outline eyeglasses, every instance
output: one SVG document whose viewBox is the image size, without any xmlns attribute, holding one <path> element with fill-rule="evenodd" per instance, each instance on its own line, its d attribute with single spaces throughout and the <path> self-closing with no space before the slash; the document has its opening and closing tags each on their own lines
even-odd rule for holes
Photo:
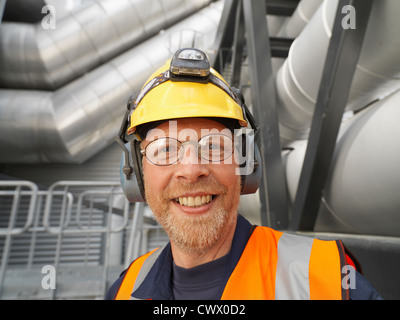
<svg viewBox="0 0 400 320">
<path fill-rule="evenodd" d="M 171 165 L 181 160 L 184 154 L 185 145 L 190 144 L 195 145 L 197 154 L 197 159 L 200 157 L 207 162 L 216 163 L 222 162 L 228 158 L 233 154 L 234 148 L 233 140 L 229 136 L 222 134 L 212 134 L 202 137 L 198 142 L 190 141 L 182 142 L 174 138 L 169 137 L 165 137 L 154 140 L 147 145 L 144 150 L 140 151 L 142 155 L 145 155 L 148 161 L 157 166 L 166 166 Z"/>
</svg>

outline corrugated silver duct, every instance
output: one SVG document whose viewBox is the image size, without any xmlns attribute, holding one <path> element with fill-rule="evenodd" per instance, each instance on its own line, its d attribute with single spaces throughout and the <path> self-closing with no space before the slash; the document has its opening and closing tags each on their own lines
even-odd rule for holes
<svg viewBox="0 0 400 320">
<path fill-rule="evenodd" d="M 112 142 L 119 128 L 127 100 L 131 94 L 138 91 L 148 76 L 180 47 L 194 45 L 206 51 L 211 47 L 220 18 L 223 4 L 220 0 L 158 35 L 88 73 L 53 93 L 21 90 L 0 90 L 0 163 L 45 163 L 49 162 L 68 163 L 81 163 L 101 150 Z"/>
<path fill-rule="evenodd" d="M 280 128 L 283 143 L 307 138 L 316 100 L 336 10 L 338 1 L 325 0 L 292 45 L 287 59 L 278 72 L 276 82 L 278 96 Z M 390 93 L 400 87 L 400 41 L 398 34 L 400 1 L 383 0 L 374 2 L 359 61 L 355 74 L 349 98 L 348 110 L 358 110 L 369 103 Z"/>
<path fill-rule="evenodd" d="M 68 14 L 72 11 L 79 7 L 88 2 L 90 2 L 93 0 L 43 0 L 47 5 L 51 5 L 55 8 L 57 17 L 61 17 Z"/>
<path fill-rule="evenodd" d="M 55 29 L 44 28 L 41 22 L 35 25 L 18 23 L 3 23 L 0 29 L 0 86 L 6 88 L 54 90 L 114 57 L 147 38 L 154 35 L 159 30 L 169 26 L 193 13 L 208 4 L 211 0 L 154 0 L 150 2 L 146 0 L 101 0 L 86 2 L 78 8 L 60 17 L 56 16 L 56 25 Z"/>
</svg>

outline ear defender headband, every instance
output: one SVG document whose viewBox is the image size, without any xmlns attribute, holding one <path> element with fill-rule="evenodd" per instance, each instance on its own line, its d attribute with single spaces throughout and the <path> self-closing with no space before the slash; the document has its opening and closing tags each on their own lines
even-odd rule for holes
<svg viewBox="0 0 400 320">
<path fill-rule="evenodd" d="M 252 128 L 240 128 L 237 135 L 241 140 L 242 149 L 240 154 L 247 156 L 239 166 L 241 174 L 242 185 L 241 194 L 248 194 L 255 193 L 258 189 L 261 176 L 261 156 L 255 140 L 258 128 L 253 117 L 245 104 L 243 96 L 237 88 L 229 87 L 226 83 L 210 72 L 209 62 L 205 54 L 199 50 L 190 48 L 178 50 L 171 61 L 170 69 L 161 74 L 148 82 L 136 99 L 132 96 L 128 101 L 127 106 L 127 111 L 122 122 L 116 141 L 119 144 L 123 151 L 120 164 L 120 172 L 121 186 L 127 199 L 131 202 L 140 202 L 145 201 L 145 194 L 142 167 L 142 156 L 140 153 L 140 142 L 137 134 L 134 135 L 129 133 L 130 119 L 132 113 L 146 94 L 151 90 L 166 81 L 172 81 L 206 83 L 211 83 L 217 86 L 226 93 L 241 107 L 245 121 Z M 200 54 L 204 59 L 196 59 Z M 194 54 L 195 58 L 191 58 Z"/>
</svg>

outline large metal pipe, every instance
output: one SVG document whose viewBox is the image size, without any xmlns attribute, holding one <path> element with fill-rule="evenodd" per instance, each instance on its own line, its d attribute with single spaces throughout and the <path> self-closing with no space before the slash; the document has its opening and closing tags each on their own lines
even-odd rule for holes
<svg viewBox="0 0 400 320">
<path fill-rule="evenodd" d="M 282 140 L 284 144 L 290 141 L 307 138 L 315 105 L 332 28 L 338 3 L 338 0 L 325 0 L 316 12 L 310 21 L 292 44 L 288 57 L 278 72 L 276 79 L 276 83 L 279 108 L 280 129 Z M 351 89 L 347 110 L 358 110 L 376 99 L 381 98 L 400 87 L 400 39 L 397 34 L 399 22 L 398 15 L 400 11 L 400 1 L 382 0 L 374 2 L 371 16 L 364 40 L 363 46 Z"/>
<path fill-rule="evenodd" d="M 184 18 L 210 3 L 210 0 L 154 0 L 150 2 L 146 0 L 99 0 L 82 3 L 83 5 L 61 16 L 56 15 L 55 29 L 50 29 L 39 23 L 35 24 L 15 23 L 3 23 L 0 29 L 0 87 L 7 88 L 53 90 L 58 88 L 98 66 L 165 28 Z"/>
<path fill-rule="evenodd" d="M 277 34 L 278 37 L 287 38 L 291 38 L 293 39 L 297 37 L 307 24 L 321 4 L 323 0 L 301 0 L 297 6 L 291 17 L 286 19 L 282 26 Z"/>
<path fill-rule="evenodd" d="M 374 104 L 356 118 L 351 125 L 343 134 L 337 145 L 333 164 L 330 175 L 327 180 L 327 187 L 324 193 L 324 205 L 337 220 L 359 233 L 392 236 L 400 236 L 400 172 L 399 168 L 400 150 L 400 145 L 398 140 L 400 136 L 400 128 L 399 124 L 400 114 L 400 90 L 385 99 Z M 318 229 L 324 228 L 319 224 Z"/>
<path fill-rule="evenodd" d="M 324 192 L 320 212 L 315 226 L 315 231 L 338 232 L 345 232 L 392 236 L 400 236 L 400 172 L 399 168 L 400 148 L 398 141 L 400 134 L 400 127 L 397 122 L 400 117 L 400 90 L 388 97 L 375 103 L 355 116 L 343 122 L 339 135 L 330 171 Z M 306 139 L 291 143 L 292 150 L 286 158 L 286 171 L 287 183 L 290 199 L 294 201 L 307 144 Z"/>
<path fill-rule="evenodd" d="M 111 143 L 117 132 L 126 107 L 126 102 L 131 94 L 138 91 L 148 76 L 179 48 L 185 46 L 196 46 L 206 51 L 211 47 L 222 11 L 223 3 L 218 1 L 172 27 L 88 73 L 60 89 L 53 92 L 47 92 L 20 90 L 0 90 L 0 163 L 81 163 Z"/>
</svg>

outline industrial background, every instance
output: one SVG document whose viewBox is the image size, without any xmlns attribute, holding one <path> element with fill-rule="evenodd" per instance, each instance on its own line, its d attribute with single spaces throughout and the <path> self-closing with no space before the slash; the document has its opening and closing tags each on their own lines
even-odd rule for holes
<svg viewBox="0 0 400 320">
<path fill-rule="evenodd" d="M 256 194 L 242 196 L 239 212 L 255 223 L 323 239 L 341 239 L 362 264 L 364 273 L 385 299 L 400 299 L 400 75 L 400 1 L 394 0 L 103 0 L 0 0 L 0 299 L 103 299 L 108 287 L 134 258 L 168 241 L 162 229 L 154 222 L 150 209 L 142 202 L 128 203 L 120 186 L 120 166 L 122 151 L 114 139 L 120 127 L 129 97 L 139 91 L 147 77 L 179 48 L 196 47 L 207 53 L 213 66 L 233 85 L 240 88 L 261 129 L 257 142 L 261 151 L 263 169 L 260 189 Z M 47 267 L 55 269 L 55 277 L 51 279 Z"/>
</svg>

